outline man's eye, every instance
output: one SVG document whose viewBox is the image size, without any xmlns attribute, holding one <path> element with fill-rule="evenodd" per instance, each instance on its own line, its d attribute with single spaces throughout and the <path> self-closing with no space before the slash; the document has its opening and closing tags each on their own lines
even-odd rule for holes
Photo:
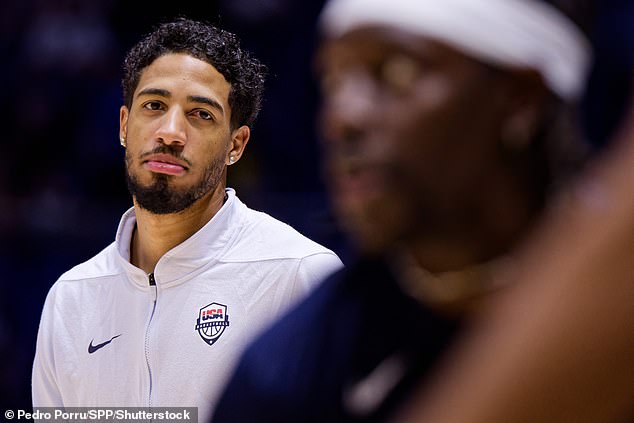
<svg viewBox="0 0 634 423">
<path fill-rule="evenodd" d="M 161 108 L 162 107 L 160 102 L 152 101 L 147 103 L 143 106 L 143 107 L 149 110 L 160 110 Z"/>
<path fill-rule="evenodd" d="M 335 91 L 341 83 L 341 79 L 340 75 L 333 72 L 324 72 L 320 80 L 320 84 L 322 92 L 326 93 L 330 93 Z"/>
<path fill-rule="evenodd" d="M 419 64 L 414 59 L 403 54 L 394 54 L 384 60 L 380 66 L 379 75 L 380 80 L 387 86 L 397 91 L 406 91 L 412 88 L 421 71 Z"/>
<path fill-rule="evenodd" d="M 195 113 L 199 117 L 204 120 L 213 120 L 213 115 L 207 111 L 205 110 L 196 110 Z"/>
</svg>

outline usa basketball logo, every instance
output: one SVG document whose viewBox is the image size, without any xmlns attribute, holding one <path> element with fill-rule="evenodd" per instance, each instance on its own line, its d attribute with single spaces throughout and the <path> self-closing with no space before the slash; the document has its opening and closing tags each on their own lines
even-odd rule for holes
<svg viewBox="0 0 634 423">
<path fill-rule="evenodd" d="M 224 332 L 229 323 L 227 312 L 227 306 L 216 303 L 212 303 L 200 309 L 195 329 L 196 329 L 203 340 L 210 346 L 214 344 Z"/>
</svg>

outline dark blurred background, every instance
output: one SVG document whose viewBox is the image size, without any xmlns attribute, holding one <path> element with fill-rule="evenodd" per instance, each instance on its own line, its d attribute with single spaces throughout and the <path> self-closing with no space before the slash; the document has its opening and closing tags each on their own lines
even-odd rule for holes
<svg viewBox="0 0 634 423">
<path fill-rule="evenodd" d="M 310 65 L 317 39 L 315 22 L 323 0 L 212 0 L 194 5 L 175 2 L 159 6 L 155 3 L 114 0 L 24 0 L 0 3 L 0 54 L 4 61 L 0 68 L 2 87 L 0 98 L 1 131 L 0 136 L 0 409 L 30 409 L 30 374 L 41 307 L 48 289 L 61 273 L 94 255 L 113 240 L 120 216 L 131 204 L 123 176 L 123 153 L 118 140 L 118 114 L 122 100 L 120 87 L 121 63 L 126 50 L 157 23 L 180 15 L 212 22 L 239 35 L 244 46 L 269 66 L 270 72 L 262 111 L 243 160 L 229 171 L 229 186 L 235 187 L 241 199 L 252 208 L 262 210 L 296 227 L 301 232 L 336 251 L 346 262 L 349 249 L 331 217 L 320 168 L 321 155 L 314 124 L 319 94 Z M 634 58 L 634 8 L 631 0 L 602 1 L 593 35 L 598 57 L 582 112 L 583 126 L 591 145 L 600 151 L 617 125 L 629 94 Z"/>
</svg>

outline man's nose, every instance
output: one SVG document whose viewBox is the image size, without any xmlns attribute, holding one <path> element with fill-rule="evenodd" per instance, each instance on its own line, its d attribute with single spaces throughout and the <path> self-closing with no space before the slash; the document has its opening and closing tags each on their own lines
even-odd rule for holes
<svg viewBox="0 0 634 423">
<path fill-rule="evenodd" d="M 329 92 L 325 93 L 322 114 L 322 133 L 327 142 L 346 143 L 353 142 L 362 136 L 376 123 L 377 93 L 376 88 L 370 78 L 361 73 L 351 73 L 340 80 Z"/>
<path fill-rule="evenodd" d="M 159 141 L 167 145 L 177 144 L 178 145 L 185 145 L 187 136 L 186 125 L 186 117 L 180 108 L 175 107 L 169 109 L 161 118 L 161 122 L 156 134 Z"/>
</svg>

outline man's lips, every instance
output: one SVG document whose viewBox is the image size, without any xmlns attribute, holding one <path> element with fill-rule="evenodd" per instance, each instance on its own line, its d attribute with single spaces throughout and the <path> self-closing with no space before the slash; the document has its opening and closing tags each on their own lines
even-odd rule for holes
<svg viewBox="0 0 634 423">
<path fill-rule="evenodd" d="M 384 169 L 375 165 L 366 165 L 346 163 L 333 169 L 331 175 L 335 190 L 339 197 L 348 202 L 364 201 L 377 195 L 385 188 L 385 178 Z"/>
<path fill-rule="evenodd" d="M 144 167 L 149 170 L 156 173 L 161 173 L 171 175 L 182 175 L 188 168 L 185 163 L 171 155 L 167 154 L 153 154 L 144 159 L 143 164 Z"/>
</svg>

